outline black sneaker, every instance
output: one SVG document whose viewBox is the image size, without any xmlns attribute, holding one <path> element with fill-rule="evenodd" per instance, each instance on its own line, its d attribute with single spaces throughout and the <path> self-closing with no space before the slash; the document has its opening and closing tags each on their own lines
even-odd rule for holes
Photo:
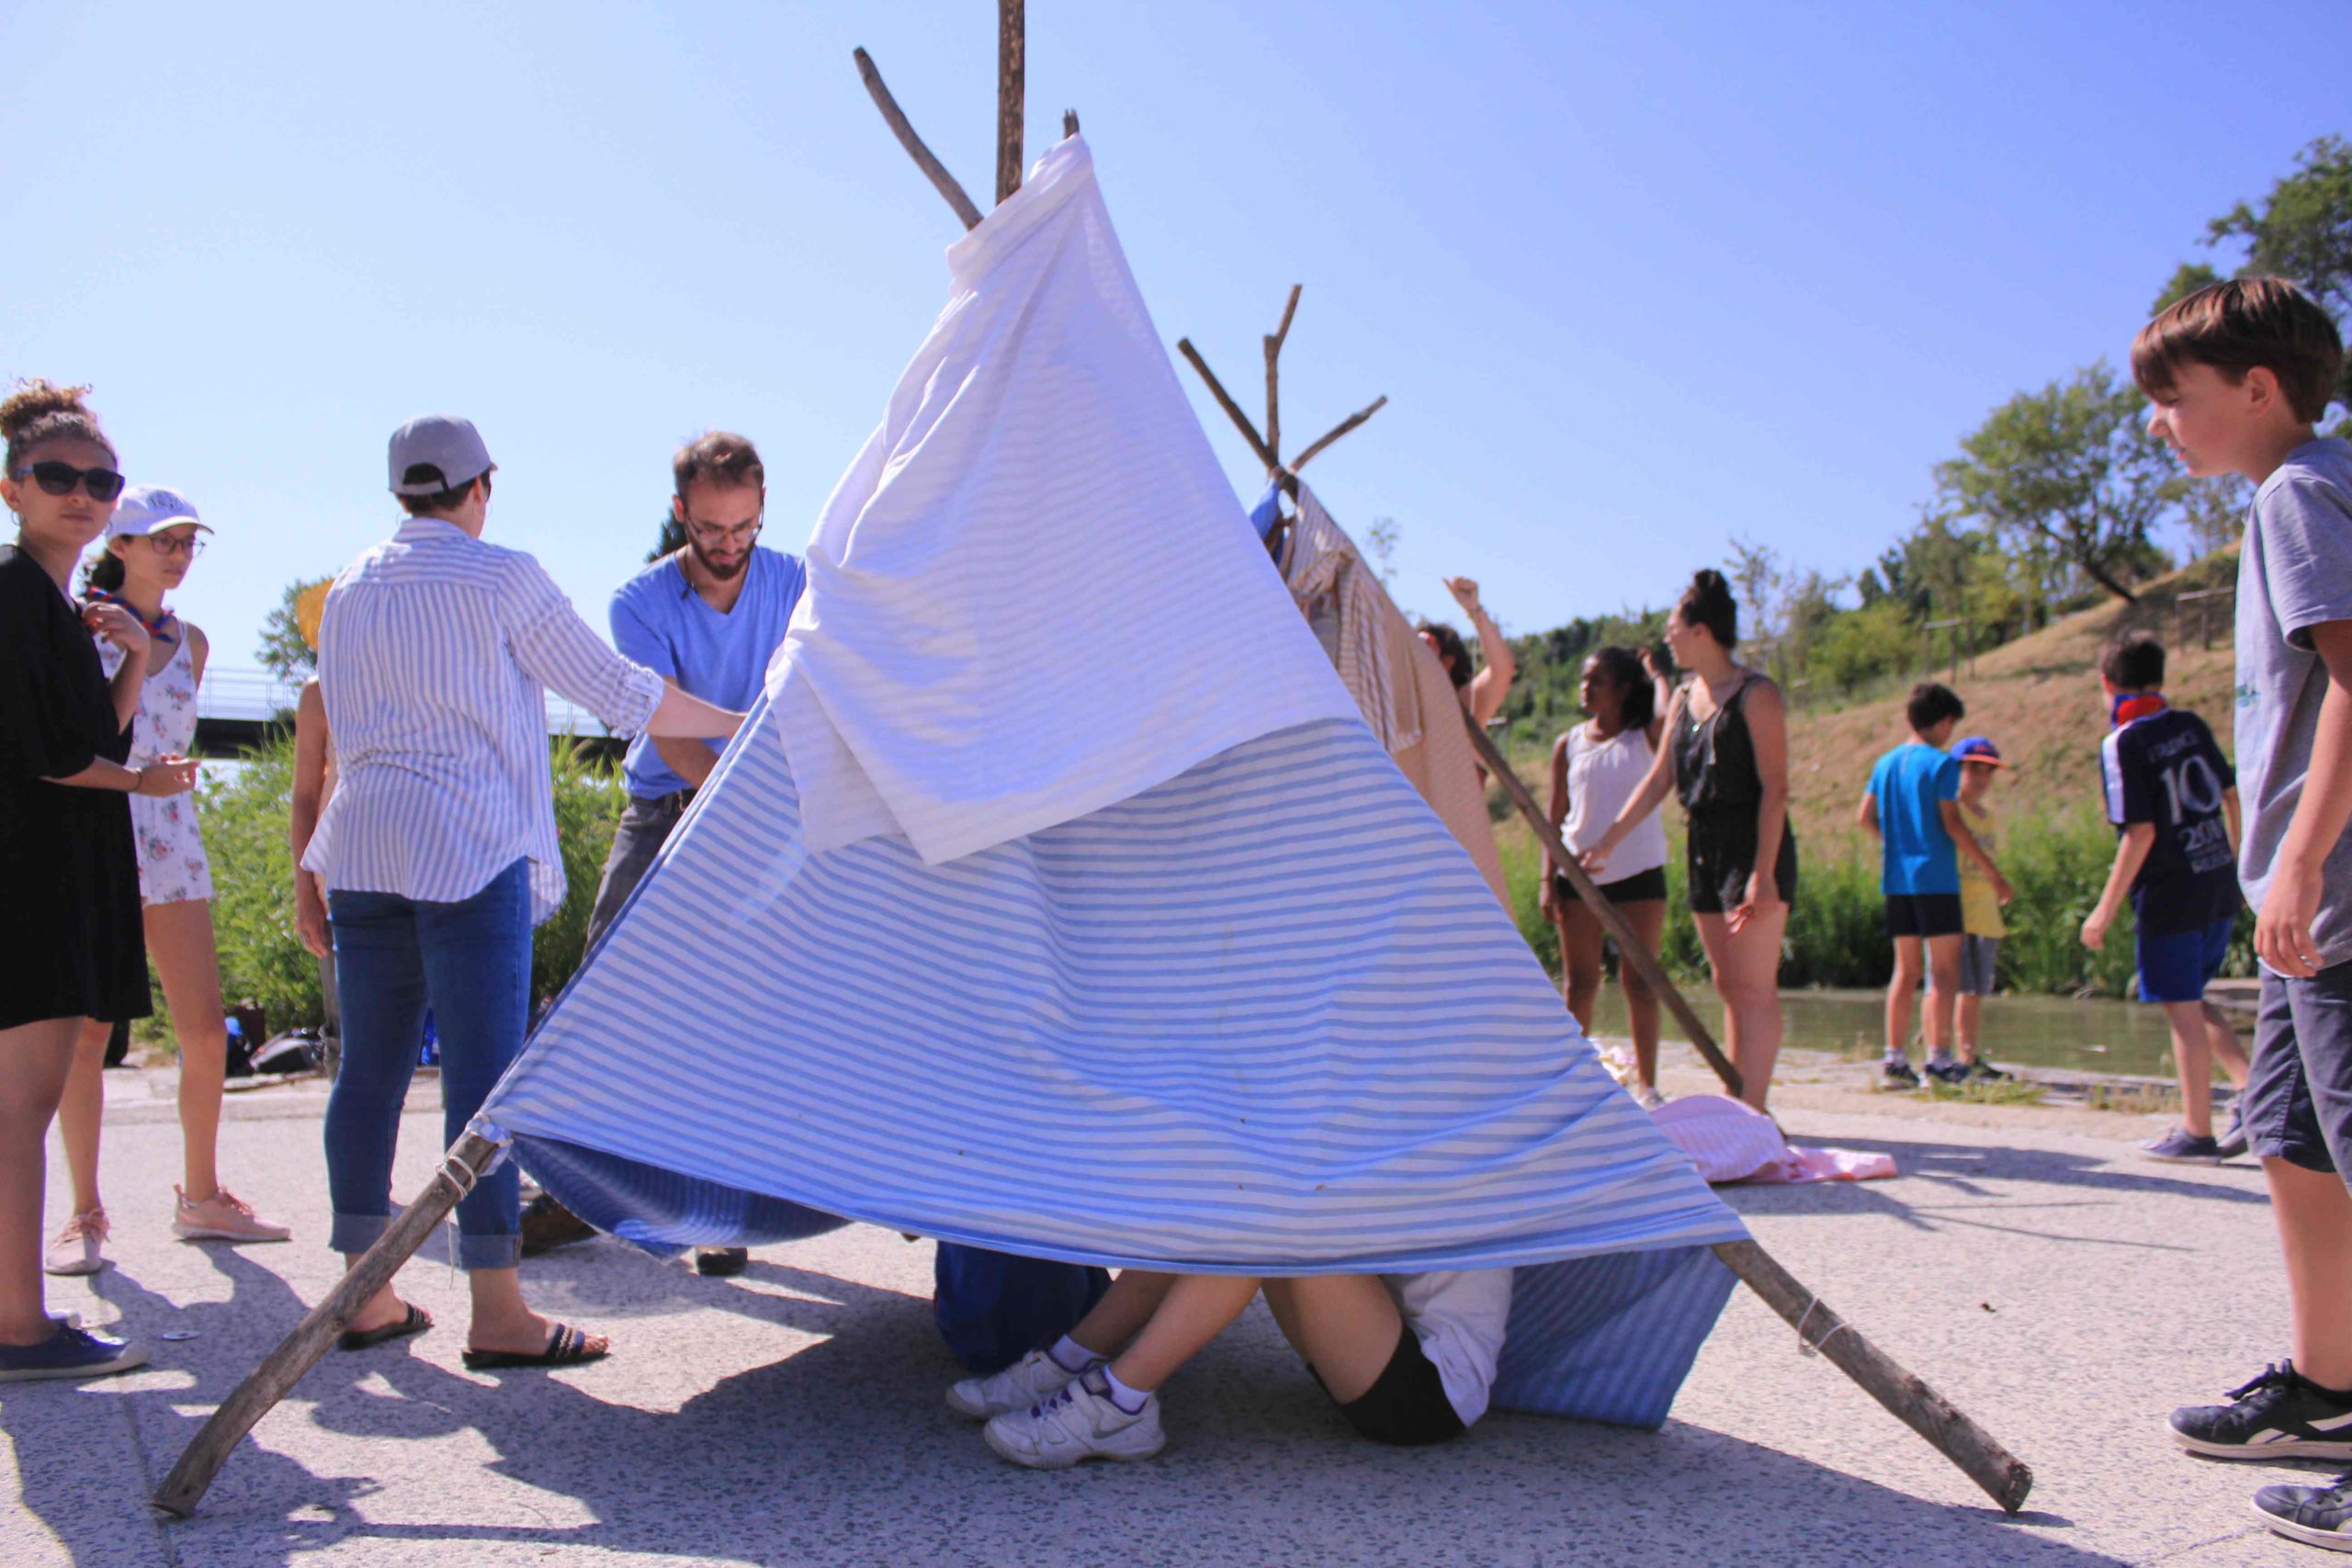
<svg viewBox="0 0 2352 1568">
<path fill-rule="evenodd" d="M 733 1277 L 744 1273 L 748 1265 L 748 1249 L 740 1247 L 698 1247 L 695 1253 L 695 1265 L 697 1274 L 707 1277 Z"/>
<path fill-rule="evenodd" d="M 1919 1076 L 1905 1059 L 1889 1057 L 1883 1061 L 1879 1087 L 1883 1089 L 1894 1090 L 1917 1089 L 1920 1084 Z"/>
<path fill-rule="evenodd" d="M 1943 1084 L 1957 1087 L 1967 1081 L 1968 1074 L 1966 1066 L 1955 1060 L 1946 1062 L 1928 1061 L 1924 1069 L 1926 1075 Z"/>
<path fill-rule="evenodd" d="M 2268 1366 L 2257 1377 L 2228 1393 L 2229 1404 L 2179 1407 L 2170 1415 L 2169 1425 L 2176 1442 L 2190 1452 L 2222 1459 L 2352 1461 L 2352 1397 L 2325 1391 L 2295 1371 L 2290 1359 Z"/>
<path fill-rule="evenodd" d="M 2275 1532 L 2323 1548 L 2352 1552 L 2352 1475 L 2344 1475 L 2325 1486 L 2270 1485 L 2259 1489 L 2252 1501 L 2256 1516 Z"/>
<path fill-rule="evenodd" d="M 2000 1082 L 2008 1081 L 2013 1077 L 2010 1073 L 1996 1068 L 1980 1059 L 1965 1063 L 1963 1068 L 1963 1081 L 1977 1082 Z"/>
</svg>

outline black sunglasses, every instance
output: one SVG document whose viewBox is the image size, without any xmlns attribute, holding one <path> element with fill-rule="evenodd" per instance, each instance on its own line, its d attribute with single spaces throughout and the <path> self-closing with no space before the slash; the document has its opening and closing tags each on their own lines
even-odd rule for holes
<svg viewBox="0 0 2352 1568">
<path fill-rule="evenodd" d="M 106 468 L 79 468 L 62 461 L 50 460 L 33 463 L 19 471 L 19 479 L 28 473 L 43 492 L 55 497 L 70 496 L 78 483 L 92 500 L 103 503 L 113 502 L 122 491 L 126 480 L 121 473 Z"/>
</svg>

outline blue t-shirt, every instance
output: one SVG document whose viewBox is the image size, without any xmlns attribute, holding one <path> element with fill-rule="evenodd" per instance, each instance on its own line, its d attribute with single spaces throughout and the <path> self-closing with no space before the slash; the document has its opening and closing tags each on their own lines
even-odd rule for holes
<svg viewBox="0 0 2352 1568">
<path fill-rule="evenodd" d="M 797 557 L 769 548 L 754 547 L 745 569 L 747 579 L 732 610 L 723 615 L 707 604 L 689 583 L 677 556 L 664 557 L 623 585 L 612 598 L 608 617 L 614 644 L 621 654 L 657 671 L 694 696 L 731 710 L 748 710 L 762 694 L 767 664 L 783 639 L 792 612 L 805 584 L 805 568 Z M 649 736 L 640 735 L 629 744 L 624 772 L 630 795 L 649 799 L 685 789 L 688 782 L 664 764 Z"/>
<path fill-rule="evenodd" d="M 2234 916 L 2242 901 L 2223 809 L 2223 794 L 2236 783 L 2233 770 L 2200 717 L 2183 710 L 2166 708 L 2113 729 L 2101 742 L 2102 773 L 2109 819 L 2118 827 L 2150 822 L 2156 830 L 2149 853 L 2130 891 L 2138 928 L 2152 935 L 2200 931 Z"/>
<path fill-rule="evenodd" d="M 1873 769 L 1869 788 L 1875 800 L 1883 844 L 1882 893 L 1888 896 L 1958 895 L 1960 885 L 1956 847 L 1941 818 L 1939 802 L 1957 799 L 1961 776 L 1960 761 L 1935 748 L 1913 739 L 1882 756 Z"/>
</svg>

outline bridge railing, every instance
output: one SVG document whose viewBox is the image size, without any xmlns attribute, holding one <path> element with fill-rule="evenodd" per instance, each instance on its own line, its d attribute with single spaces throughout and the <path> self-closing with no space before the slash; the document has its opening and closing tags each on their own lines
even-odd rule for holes
<svg viewBox="0 0 2352 1568">
<path fill-rule="evenodd" d="M 257 668 L 208 666 L 198 693 L 198 718 L 258 728 L 294 711 L 302 683 Z M 612 732 L 593 715 L 550 692 L 546 698 L 549 734 L 604 738 Z"/>
</svg>

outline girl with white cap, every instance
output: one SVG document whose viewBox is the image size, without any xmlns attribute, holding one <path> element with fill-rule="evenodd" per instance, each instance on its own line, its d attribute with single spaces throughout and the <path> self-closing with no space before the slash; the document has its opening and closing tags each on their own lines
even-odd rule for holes
<svg viewBox="0 0 2352 1568">
<path fill-rule="evenodd" d="M 183 1131 L 184 1183 L 178 1187 L 172 1228 L 180 1237 L 248 1243 L 287 1240 L 288 1229 L 258 1219 L 250 1206 L 219 1184 L 215 1165 L 223 1089 L 227 1037 L 209 903 L 214 891 L 192 794 L 130 800 L 147 950 L 164 991 L 179 1047 L 178 1110 Z M 85 587 L 93 602 L 113 604 L 139 620 L 147 632 L 150 653 L 130 736 L 131 766 L 181 759 L 194 745 L 198 692 L 209 649 L 203 632 L 168 609 L 164 596 L 181 585 L 210 531 L 192 504 L 174 491 L 147 485 L 125 491 L 107 525 L 104 549 L 85 570 Z M 58 1117 L 74 1191 L 73 1212 L 49 1245 L 44 1268 L 57 1275 L 88 1274 L 103 1267 L 108 1222 L 97 1188 L 103 1063 L 110 1025 L 94 1020 L 85 1023 Z M 99 654 L 109 678 L 122 662 L 119 650 L 102 640 Z"/>
</svg>

